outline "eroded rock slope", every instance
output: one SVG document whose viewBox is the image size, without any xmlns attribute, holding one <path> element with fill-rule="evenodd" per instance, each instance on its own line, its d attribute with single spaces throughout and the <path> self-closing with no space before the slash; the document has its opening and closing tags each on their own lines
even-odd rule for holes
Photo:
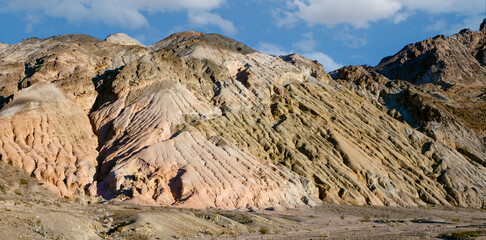
<svg viewBox="0 0 486 240">
<path fill-rule="evenodd" d="M 409 93 L 411 100 L 402 97 L 403 89 L 425 94 L 422 89 L 400 80 L 392 80 L 374 71 L 356 67 L 339 70 L 339 80 L 332 80 L 320 64 L 296 54 L 279 57 L 264 54 L 231 39 L 215 34 L 186 32 L 173 35 L 149 47 L 138 45 L 126 35 L 117 35 L 104 41 L 77 35 L 56 37 L 42 40 L 32 39 L 0 49 L 0 76 L 5 84 L 1 91 L 3 108 L 0 112 L 0 153 L 3 161 L 11 162 L 49 183 L 63 195 L 83 194 L 152 205 L 173 205 L 198 208 L 213 207 L 230 209 L 242 208 L 291 207 L 318 204 L 321 200 L 335 203 L 363 205 L 412 206 L 432 204 L 484 208 L 486 204 L 486 169 L 483 164 L 481 134 L 473 128 L 464 127 L 462 120 L 451 126 L 460 129 L 463 135 L 439 137 L 440 130 L 435 135 L 416 126 L 426 126 L 437 112 L 423 106 L 410 122 L 397 106 L 414 103 L 415 92 Z M 467 140 L 467 148 L 456 147 L 461 138 Z M 52 100 L 32 97 L 36 94 L 52 96 Z M 56 170 L 46 170 L 44 162 Z M 477 80 L 475 87 L 482 86 L 482 80 Z M 484 122 L 475 124 L 484 128 Z M 38 129 L 35 121 L 42 122 Z"/>
<path fill-rule="evenodd" d="M 486 30 L 483 23 L 480 31 L 463 30 L 459 33 L 448 37 L 440 36 L 407 46 L 393 56 L 384 58 L 378 66 L 365 70 L 359 67 L 346 67 L 336 72 L 335 77 L 345 81 L 348 86 L 363 95 L 367 95 L 369 99 L 378 100 L 397 116 L 429 136 L 455 149 L 468 158 L 485 166 L 486 162 L 486 71 L 484 59 L 484 55 L 486 40 Z"/>
</svg>

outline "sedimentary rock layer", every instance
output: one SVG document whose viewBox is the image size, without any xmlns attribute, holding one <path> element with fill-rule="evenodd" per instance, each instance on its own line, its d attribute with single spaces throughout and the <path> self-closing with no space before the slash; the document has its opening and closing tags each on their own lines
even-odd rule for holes
<svg viewBox="0 0 486 240">
<path fill-rule="evenodd" d="M 171 205 L 196 208 L 215 207 L 228 209 L 243 208 L 294 207 L 317 204 L 322 200 L 341 204 L 402 206 L 437 205 L 484 208 L 486 204 L 486 169 L 484 163 L 484 143 L 481 138 L 484 123 L 476 122 L 467 114 L 461 118 L 452 108 L 464 99 L 454 98 L 465 87 L 458 83 L 452 96 L 436 85 L 423 86 L 381 75 L 389 64 L 403 58 L 385 59 L 376 71 L 359 67 L 347 67 L 333 74 L 334 81 L 319 63 L 296 54 L 278 57 L 261 53 L 234 40 L 215 34 L 185 32 L 172 35 L 149 47 L 138 45 L 125 35 L 116 35 L 102 41 L 85 36 L 75 35 L 30 40 L 0 48 L 0 77 L 6 84 L 1 90 L 0 135 L 2 160 L 26 169 L 64 195 L 83 194 L 152 205 Z M 475 79 L 473 86 L 480 89 L 485 79 Z M 453 83 L 446 76 L 436 83 Z M 473 57 L 464 57 L 465 61 L 479 61 Z M 453 46 L 458 35 L 446 44 Z M 476 107 L 485 102 L 479 98 Z"/>
</svg>

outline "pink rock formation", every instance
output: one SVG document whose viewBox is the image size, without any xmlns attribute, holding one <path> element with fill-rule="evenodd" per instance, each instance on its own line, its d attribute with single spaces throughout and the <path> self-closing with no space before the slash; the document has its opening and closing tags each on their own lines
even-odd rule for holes
<svg viewBox="0 0 486 240">
<path fill-rule="evenodd" d="M 444 141 L 453 138 L 419 132 L 399 109 L 407 104 L 414 103 L 418 121 L 440 119 L 442 108 L 427 101 L 435 88 L 417 88 L 408 83 L 391 80 L 373 71 L 358 67 L 346 68 L 339 71 L 340 80 L 332 80 L 320 64 L 296 54 L 279 57 L 264 54 L 231 39 L 215 34 L 187 32 L 173 35 L 149 47 L 136 45 L 126 36 L 115 36 L 103 41 L 82 35 L 71 35 L 41 39 L 30 39 L 18 44 L 0 47 L 0 80 L 6 84 L 0 90 L 0 152 L 2 161 L 10 162 L 32 173 L 62 195 L 87 194 L 142 204 L 203 208 L 214 207 L 227 209 L 244 208 L 293 207 L 316 204 L 322 201 L 358 205 L 414 206 L 437 205 L 483 208 L 486 204 L 486 169 L 481 160 L 481 142 L 467 134 L 476 129 L 465 127 L 462 121 L 441 121 L 454 127 L 453 141 Z M 458 139 L 468 140 L 469 148 L 457 148 Z M 481 128 L 485 124 L 469 121 Z M 396 63 L 400 56 L 386 63 Z M 482 84 L 484 79 L 478 79 L 475 84 Z"/>
<path fill-rule="evenodd" d="M 88 118 L 84 112 L 74 106 L 73 102 L 67 99 L 63 93 L 52 84 L 42 81 L 16 93 L 12 101 L 4 107 L 0 113 L 0 152 L 3 160 L 22 168 L 33 175 L 38 179 L 46 183 L 48 187 L 64 196 L 72 196 L 76 194 L 84 194 L 85 187 L 91 183 L 96 170 L 97 163 L 96 158 L 97 139 L 91 130 L 91 126 Z"/>
</svg>

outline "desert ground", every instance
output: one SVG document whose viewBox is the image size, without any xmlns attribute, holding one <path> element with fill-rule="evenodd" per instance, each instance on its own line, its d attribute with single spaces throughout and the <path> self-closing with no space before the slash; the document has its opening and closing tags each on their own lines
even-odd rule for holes
<svg viewBox="0 0 486 240">
<path fill-rule="evenodd" d="M 0 162 L 0 169 L 2 173 L 0 177 L 0 233 L 3 239 L 467 239 L 462 237 L 466 236 L 470 239 L 486 239 L 486 212 L 478 210 L 461 208 L 430 207 L 412 208 L 376 207 L 347 206 L 332 204 L 323 204 L 318 206 L 298 209 L 276 209 L 227 211 L 216 209 L 188 209 L 173 207 L 163 207 L 143 206 L 117 201 L 105 201 L 99 198 L 83 199 L 79 198 L 69 199 L 52 195 L 40 182 L 13 166 Z"/>
</svg>

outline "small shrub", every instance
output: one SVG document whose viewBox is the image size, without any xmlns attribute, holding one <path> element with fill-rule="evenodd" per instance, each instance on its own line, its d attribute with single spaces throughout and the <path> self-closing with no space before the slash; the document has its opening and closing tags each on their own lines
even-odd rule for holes
<svg viewBox="0 0 486 240">
<path fill-rule="evenodd" d="M 21 185 L 25 185 L 29 183 L 28 182 L 26 179 L 20 179 L 20 183 Z"/>
<path fill-rule="evenodd" d="M 262 234 L 267 234 L 268 232 L 268 228 L 266 227 L 260 227 L 259 232 Z"/>
<path fill-rule="evenodd" d="M 455 239 L 459 240 L 464 239 L 472 239 L 481 235 L 481 232 L 479 231 L 459 231 L 457 232 L 451 232 L 443 234 L 440 235 L 441 238 L 451 239 Z"/>
<path fill-rule="evenodd" d="M 127 238 L 124 239 L 131 240 L 147 240 L 152 239 L 151 237 L 145 234 L 141 233 L 132 233 L 134 234 L 130 234 Z M 174 238 L 178 239 L 181 237 L 177 236 L 174 236 Z"/>
<path fill-rule="evenodd" d="M 363 216 L 362 222 L 370 222 L 371 221 L 371 217 L 368 215 L 364 215 L 366 216 Z"/>
<path fill-rule="evenodd" d="M 344 220 L 342 219 L 345 219 L 345 217 L 346 216 L 342 215 L 341 214 L 340 219 Z"/>
</svg>

